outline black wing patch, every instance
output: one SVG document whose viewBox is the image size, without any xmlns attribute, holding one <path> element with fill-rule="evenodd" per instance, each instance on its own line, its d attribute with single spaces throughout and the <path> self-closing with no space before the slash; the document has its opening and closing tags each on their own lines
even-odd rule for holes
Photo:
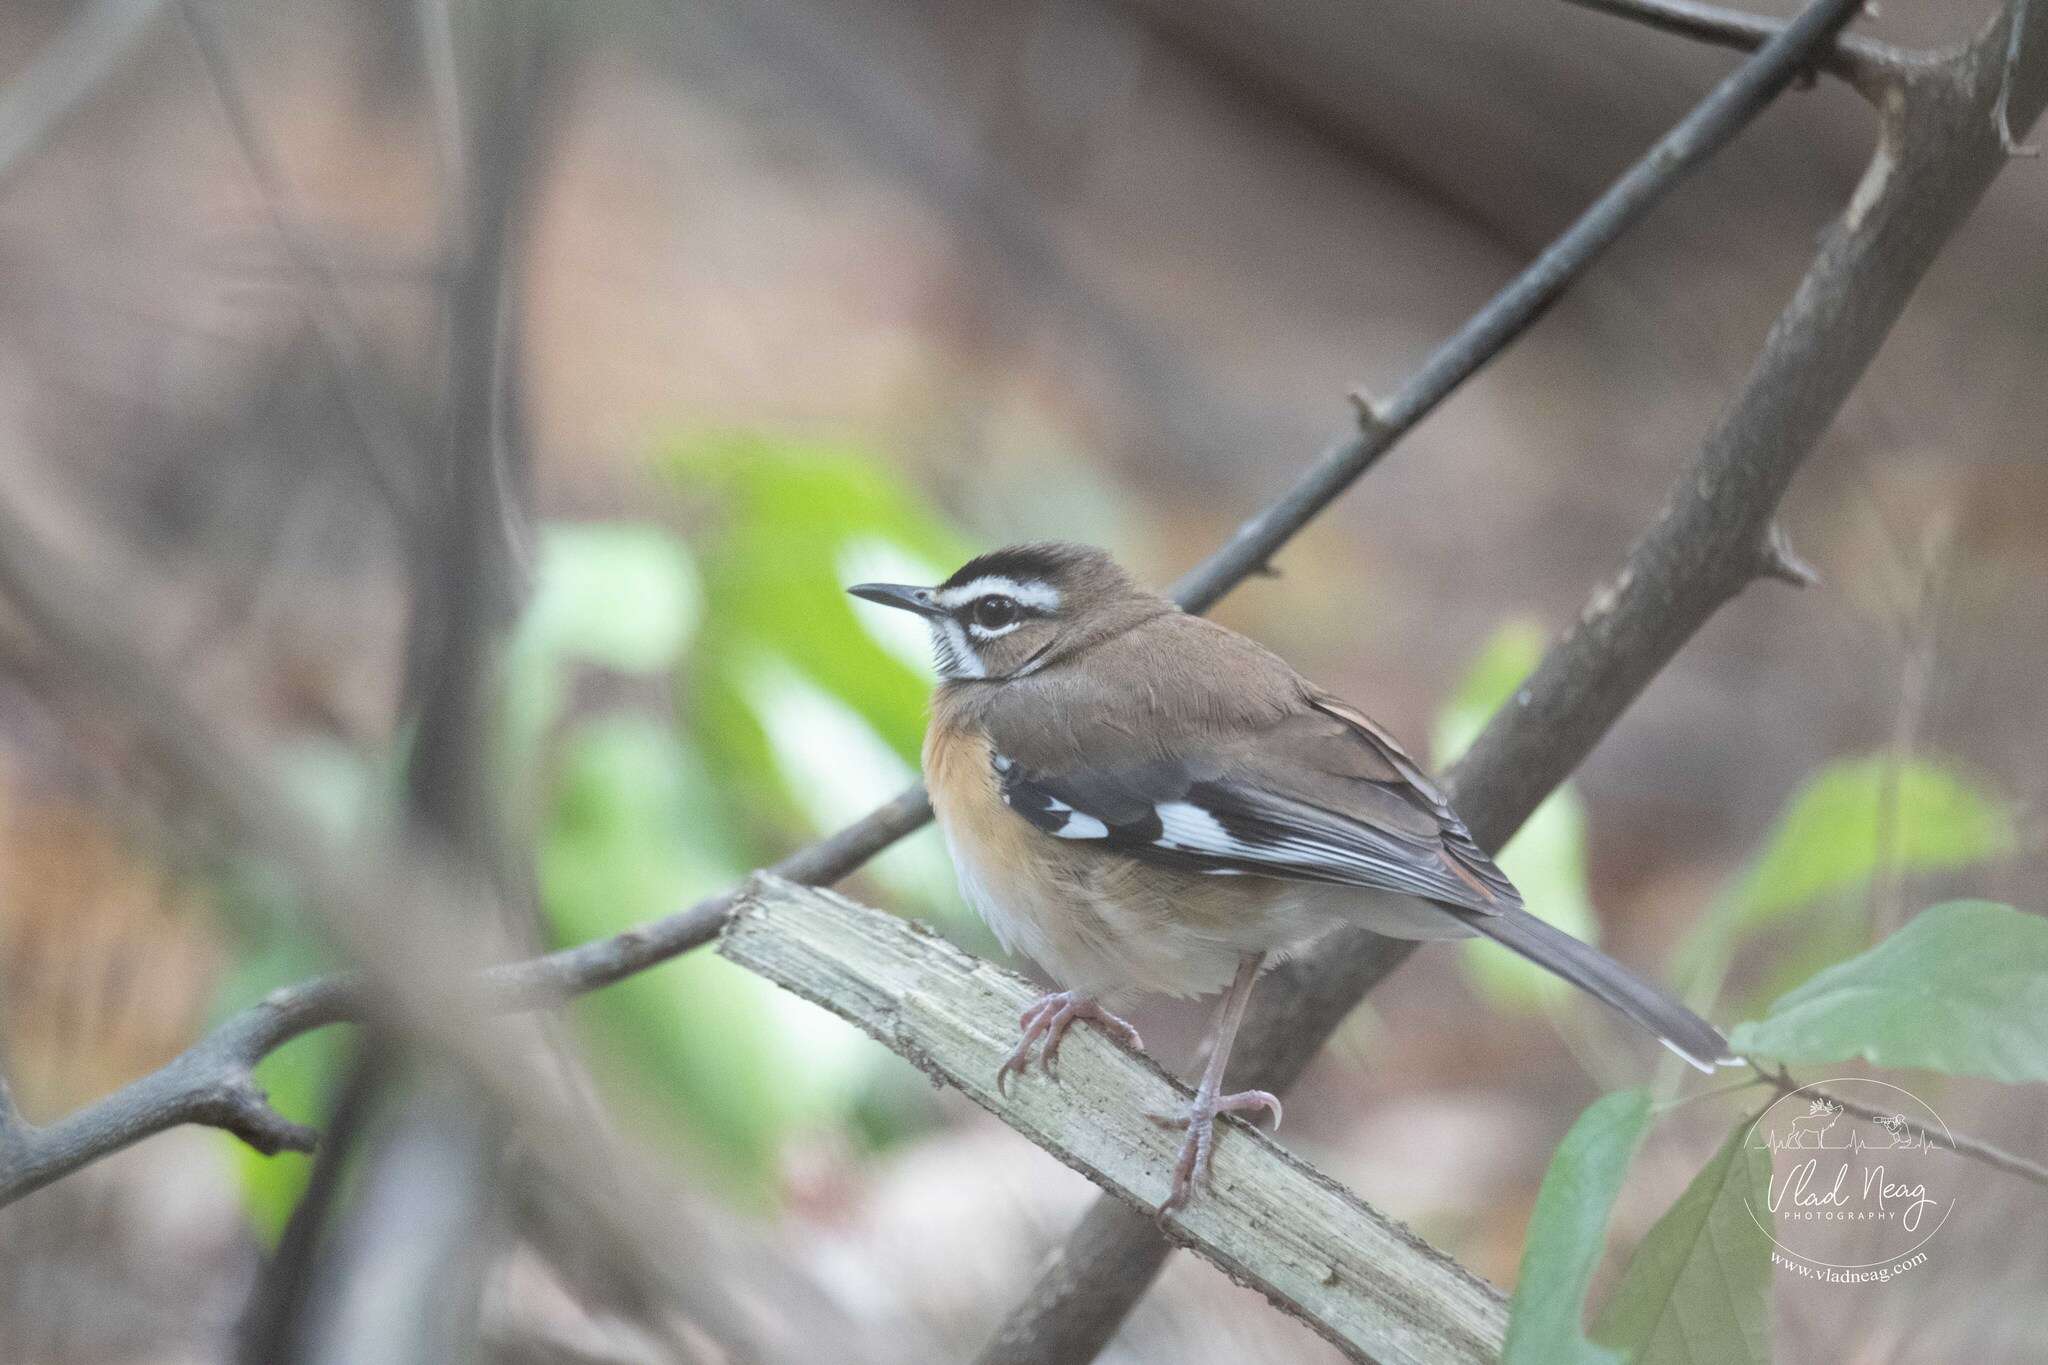
<svg viewBox="0 0 2048 1365">
<path fill-rule="evenodd" d="M 1117 773 L 1093 773 L 1082 779 L 1033 774 L 1000 754 L 993 759 L 1004 803 L 1037 828 L 1057 838 L 1096 843 L 1148 862 L 1207 875 L 1251 875 L 1390 890 L 1485 913 L 1522 902 L 1512 886 L 1433 791 L 1426 793 L 1440 828 L 1433 838 L 1387 829 L 1216 774 L 1200 776 L 1169 762 Z"/>
</svg>

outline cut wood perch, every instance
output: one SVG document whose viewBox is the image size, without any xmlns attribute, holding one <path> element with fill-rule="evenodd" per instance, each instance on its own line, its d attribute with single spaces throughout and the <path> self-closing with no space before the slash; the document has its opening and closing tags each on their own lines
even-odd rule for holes
<svg viewBox="0 0 2048 1365">
<path fill-rule="evenodd" d="M 1147 1057 L 1126 1050 L 1091 1028 L 1078 1028 L 1065 1043 L 1056 1082 L 1035 1070 L 1005 1096 L 995 1090 L 996 1071 L 1015 1044 L 1019 1015 L 1040 993 L 1021 977 L 955 947 L 930 929 L 854 903 L 842 896 L 762 874 L 742 894 L 720 942 L 721 954 L 849 1021 L 916 1065 L 936 1082 L 948 1084 L 1117 1197 L 1151 1211 L 1167 1198 L 1181 1135 L 1146 1116 L 1182 1108 L 1190 1094 Z M 1168 1224 L 1171 1234 L 1241 1283 L 1258 1289 L 1354 1358 L 1388 1362 L 1478 1362 L 1498 1359 L 1507 1311 L 1499 1292 L 1234 1116 L 1218 1124 L 1212 1184 Z"/>
</svg>

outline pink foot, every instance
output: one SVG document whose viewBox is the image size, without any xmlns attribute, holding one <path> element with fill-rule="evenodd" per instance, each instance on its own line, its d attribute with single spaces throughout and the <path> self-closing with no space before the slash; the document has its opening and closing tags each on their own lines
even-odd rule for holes
<svg viewBox="0 0 2048 1365">
<path fill-rule="evenodd" d="M 1185 1127 L 1186 1135 L 1175 1166 L 1172 1192 L 1158 1211 L 1157 1218 L 1163 1223 L 1169 1214 L 1187 1205 L 1198 1185 L 1205 1185 L 1209 1180 L 1215 1118 L 1224 1113 L 1255 1113 L 1261 1109 L 1271 1111 L 1276 1130 L 1282 1118 L 1281 1102 L 1273 1093 L 1262 1091 L 1246 1091 L 1206 1099 L 1198 1095 L 1185 1112 L 1169 1115 L 1155 1114 L 1149 1115 L 1155 1122 L 1172 1127 Z"/>
<path fill-rule="evenodd" d="M 996 1078 L 999 1092 L 1004 1094 L 1008 1076 L 1013 1073 L 1021 1074 L 1028 1068 L 1037 1043 L 1036 1057 L 1048 1075 L 1057 1076 L 1057 1056 L 1065 1035 L 1077 1020 L 1088 1019 L 1094 1021 L 1134 1049 L 1142 1050 L 1143 1043 L 1136 1029 L 1127 1021 L 1103 1008 L 1093 1000 L 1070 991 L 1047 994 L 1024 1011 L 1020 1019 L 1023 1034 L 1017 1047 L 1000 1067 Z"/>
</svg>

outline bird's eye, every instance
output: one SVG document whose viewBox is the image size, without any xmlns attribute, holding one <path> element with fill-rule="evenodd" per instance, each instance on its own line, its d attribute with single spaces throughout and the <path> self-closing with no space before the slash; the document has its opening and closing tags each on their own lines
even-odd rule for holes
<svg viewBox="0 0 2048 1365">
<path fill-rule="evenodd" d="M 1017 620 L 1019 613 L 1018 605 L 1014 599 L 1000 594 L 992 594 L 977 599 L 972 608 L 974 624 L 986 629 L 1000 629 L 1011 624 Z"/>
</svg>

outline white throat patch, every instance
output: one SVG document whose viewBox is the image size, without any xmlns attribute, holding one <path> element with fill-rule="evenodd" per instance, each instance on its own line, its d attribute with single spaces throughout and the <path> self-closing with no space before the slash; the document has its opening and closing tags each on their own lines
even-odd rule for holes
<svg viewBox="0 0 2048 1365">
<path fill-rule="evenodd" d="M 967 637 L 967 632 L 957 620 L 949 616 L 935 617 L 930 621 L 935 667 L 938 674 L 943 679 L 978 679 L 987 677 L 986 668 Z"/>
</svg>

